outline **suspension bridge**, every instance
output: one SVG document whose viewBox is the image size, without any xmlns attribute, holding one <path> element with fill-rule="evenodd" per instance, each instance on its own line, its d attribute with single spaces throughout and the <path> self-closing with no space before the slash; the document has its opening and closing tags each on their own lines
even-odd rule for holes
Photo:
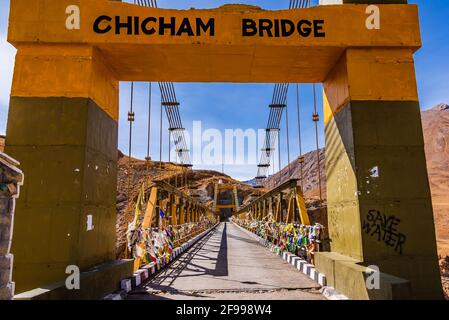
<svg viewBox="0 0 449 320">
<path fill-rule="evenodd" d="M 350 1 L 322 1 L 316 6 L 305 0 L 287 0 L 285 10 L 271 11 L 248 5 L 226 5 L 216 9 L 176 10 L 158 7 L 156 1 L 137 0 L 132 3 L 105 0 L 47 1 L 12 0 L 8 39 L 17 49 L 9 113 L 5 152 L 14 159 L 2 161 L 13 172 L 23 172 L 24 182 L 11 174 L 9 201 L 15 201 L 14 233 L 2 234 L 2 252 L 13 277 L 3 287 L 12 295 L 15 282 L 15 299 L 100 299 L 121 291 L 129 299 L 275 298 L 284 299 L 324 299 L 321 289 L 332 288 L 349 299 L 442 298 L 436 251 L 434 223 L 424 152 L 413 57 L 421 45 L 417 7 L 402 0 Z M 189 176 L 193 169 L 174 82 L 197 82 L 274 83 L 274 88 L 260 161 L 256 169 L 254 196 L 243 204 L 236 185 L 216 181 L 210 203 L 204 203 L 189 190 Z M 152 93 L 157 82 L 161 95 L 159 159 L 162 168 L 163 112 L 168 122 L 169 139 L 164 143 L 174 144 L 177 164 L 183 169 L 176 181 L 154 180 L 142 183 L 137 194 L 131 192 L 133 182 L 128 174 L 127 213 L 134 218 L 129 221 L 125 260 L 116 258 L 115 242 L 119 81 L 130 81 L 129 138 L 129 173 L 132 169 L 135 81 L 148 82 L 148 140 L 146 162 L 155 157 L 150 154 Z M 317 94 L 316 84 L 322 83 L 326 150 L 327 217 L 325 225 L 310 215 L 303 194 L 304 183 L 299 88 L 300 83 L 312 83 L 317 167 L 320 180 L 320 166 Z M 276 153 L 281 158 L 280 144 L 287 143 L 287 163 L 291 165 L 289 118 L 293 105 L 297 108 L 300 175 L 292 179 L 291 167 L 270 191 L 263 188 Z M 66 287 L 69 266 L 80 268 L 81 285 L 73 290 Z M 380 288 L 367 288 L 366 279 L 378 275 Z M 286 97 L 293 86 L 297 99 L 292 105 Z M 286 129 L 286 141 L 281 141 L 280 129 Z M 324 201 L 319 180 L 319 201 Z"/>
</svg>

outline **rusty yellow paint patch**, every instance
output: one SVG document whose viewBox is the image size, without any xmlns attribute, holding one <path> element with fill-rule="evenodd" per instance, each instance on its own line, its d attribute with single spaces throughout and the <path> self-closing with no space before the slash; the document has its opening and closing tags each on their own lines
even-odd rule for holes
<svg viewBox="0 0 449 320">
<path fill-rule="evenodd" d="M 11 95 L 15 97 L 74 97 L 91 98 L 114 120 L 118 121 L 118 83 L 116 75 L 105 61 L 103 55 L 99 50 L 87 45 L 20 45 L 17 53 Z"/>
</svg>

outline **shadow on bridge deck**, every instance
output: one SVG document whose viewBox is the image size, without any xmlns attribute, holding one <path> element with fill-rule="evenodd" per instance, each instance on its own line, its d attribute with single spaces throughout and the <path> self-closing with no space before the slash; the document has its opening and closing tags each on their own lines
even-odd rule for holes
<svg viewBox="0 0 449 320">
<path fill-rule="evenodd" d="M 147 283 L 134 291 L 129 295 L 128 299 L 143 299 L 147 300 L 160 299 L 268 299 L 324 299 L 317 291 L 319 285 L 312 281 L 306 276 L 302 274 L 250 238 L 231 223 L 222 223 L 217 228 L 195 245 L 175 262 Z"/>
</svg>

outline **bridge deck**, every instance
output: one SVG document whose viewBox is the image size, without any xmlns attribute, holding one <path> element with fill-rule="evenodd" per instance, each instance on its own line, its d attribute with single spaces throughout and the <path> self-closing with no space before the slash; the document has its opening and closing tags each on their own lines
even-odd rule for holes
<svg viewBox="0 0 449 320">
<path fill-rule="evenodd" d="M 261 246 L 241 230 L 231 223 L 222 223 L 212 232 L 188 251 L 168 268 L 148 283 L 131 293 L 127 298 L 148 300 L 157 299 L 209 299 L 213 298 L 226 299 L 325 299 L 318 291 L 319 285 L 314 282 L 265 248 Z"/>
</svg>

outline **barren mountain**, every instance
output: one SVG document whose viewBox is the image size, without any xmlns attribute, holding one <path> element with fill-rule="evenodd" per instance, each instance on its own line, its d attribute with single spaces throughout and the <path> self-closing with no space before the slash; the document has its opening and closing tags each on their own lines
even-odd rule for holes
<svg viewBox="0 0 449 320">
<path fill-rule="evenodd" d="M 318 158 L 317 151 L 313 151 L 304 155 L 304 162 L 302 170 L 303 181 L 303 185 L 302 185 L 305 198 L 310 199 L 319 199 L 320 193 L 318 178 Z M 300 167 L 299 158 L 290 163 L 290 169 L 288 165 L 282 169 L 280 173 L 277 173 L 271 176 L 264 182 L 264 186 L 266 189 L 270 189 L 281 182 L 286 181 L 290 178 L 300 179 L 301 176 L 300 171 L 301 165 Z M 322 200 L 326 200 L 326 184 L 325 161 L 325 149 L 320 149 L 319 154 L 321 185 Z M 301 182 L 299 182 L 300 186 Z"/>
<path fill-rule="evenodd" d="M 430 185 L 432 193 L 432 198 L 439 253 L 443 256 L 449 255 L 449 106 L 446 104 L 440 104 L 426 111 L 422 112 L 422 119 L 424 134 L 427 163 Z"/>
</svg>

